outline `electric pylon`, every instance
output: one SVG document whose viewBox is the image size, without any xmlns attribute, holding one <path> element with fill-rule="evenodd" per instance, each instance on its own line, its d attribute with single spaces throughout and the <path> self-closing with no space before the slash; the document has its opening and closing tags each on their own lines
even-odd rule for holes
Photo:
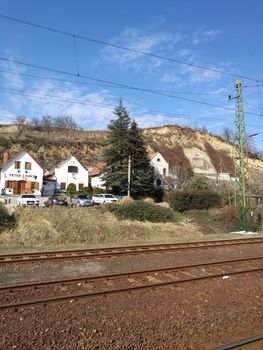
<svg viewBox="0 0 263 350">
<path fill-rule="evenodd" d="M 245 122 L 243 105 L 242 98 L 242 85 L 240 80 L 235 81 L 236 94 L 235 99 L 236 103 L 235 122 L 235 133 L 234 137 L 235 155 L 236 184 L 235 205 L 240 211 L 240 228 L 243 230 L 247 230 L 248 226 L 247 214 L 249 207 L 247 202 L 249 197 L 248 194 L 247 182 L 248 178 L 248 167 L 247 140 L 245 128 Z"/>
</svg>

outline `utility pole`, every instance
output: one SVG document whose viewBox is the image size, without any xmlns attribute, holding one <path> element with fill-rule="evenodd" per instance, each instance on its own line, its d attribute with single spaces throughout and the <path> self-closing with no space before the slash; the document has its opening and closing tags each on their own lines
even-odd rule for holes
<svg viewBox="0 0 263 350">
<path fill-rule="evenodd" d="M 131 175 L 131 157 L 129 154 L 128 161 L 128 183 L 127 196 L 130 197 L 130 191 Z"/>
<path fill-rule="evenodd" d="M 235 157 L 236 184 L 235 189 L 235 207 L 238 207 L 240 211 L 240 228 L 247 231 L 247 214 L 248 208 L 247 204 L 248 192 L 246 182 L 248 174 L 248 165 L 247 142 L 245 128 L 245 122 L 243 105 L 242 98 L 242 85 L 240 80 L 236 80 L 235 84 L 236 94 L 234 98 L 236 103 L 235 122 L 235 133 L 234 137 Z M 231 96 L 228 97 L 232 100 Z"/>
</svg>

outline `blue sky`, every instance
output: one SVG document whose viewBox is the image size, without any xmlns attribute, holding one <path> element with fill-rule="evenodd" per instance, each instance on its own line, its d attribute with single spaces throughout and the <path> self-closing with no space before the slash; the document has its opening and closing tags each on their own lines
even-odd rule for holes
<svg viewBox="0 0 263 350">
<path fill-rule="evenodd" d="M 121 98 L 141 127 L 147 127 L 168 124 L 188 125 L 194 127 L 205 127 L 211 132 L 221 134 L 224 127 L 233 128 L 234 111 L 217 107 L 234 108 L 234 101 L 229 102 L 227 96 L 234 93 L 234 77 L 124 50 L 48 31 L 12 21 L 0 17 L 0 57 L 9 60 L 24 62 L 71 73 L 72 76 L 0 60 L 0 123 L 10 123 L 16 115 L 24 115 L 31 118 L 47 114 L 54 116 L 71 114 L 84 129 L 105 129 L 112 116 L 112 110 Z M 0 0 L 1 7 L 0 14 L 5 15 L 79 35 L 182 61 L 215 69 L 263 80 L 262 62 L 263 58 L 262 36 L 263 30 L 263 3 L 259 0 L 242 1 L 182 0 L 155 0 L 113 1 L 99 0 L 95 1 L 29 0 Z M 263 90 L 262 83 L 241 79 L 244 86 L 243 93 L 248 133 L 260 132 L 255 141 L 259 149 L 263 149 Z M 161 92 L 167 96 L 132 89 L 122 88 L 106 84 L 97 85 L 98 81 L 77 77 L 76 74 L 88 77 Z"/>
</svg>

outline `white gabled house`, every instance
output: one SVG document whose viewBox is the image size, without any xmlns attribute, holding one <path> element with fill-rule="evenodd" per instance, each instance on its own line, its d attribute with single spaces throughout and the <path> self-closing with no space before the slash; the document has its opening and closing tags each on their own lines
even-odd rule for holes
<svg viewBox="0 0 263 350">
<path fill-rule="evenodd" d="M 48 194 L 48 190 L 52 187 L 50 182 L 55 182 L 55 189 L 66 190 L 70 190 L 83 191 L 84 187 L 88 187 L 89 183 L 89 173 L 87 169 L 73 156 L 58 163 L 54 168 L 44 174 L 45 178 L 44 186 L 44 194 Z"/>
<path fill-rule="evenodd" d="M 106 188 L 105 183 L 102 177 L 102 171 L 105 166 L 105 163 L 101 162 L 95 167 L 90 170 L 91 186 L 93 188 L 101 188 L 105 189 Z"/>
<path fill-rule="evenodd" d="M 164 181 L 163 181 L 165 177 L 169 176 L 169 164 L 160 152 L 156 151 L 158 152 L 149 153 L 148 156 L 150 160 L 150 164 L 154 167 L 155 173 L 155 179 L 154 183 L 155 187 L 163 187 Z"/>
<path fill-rule="evenodd" d="M 0 192 L 4 194 L 22 194 L 31 193 L 33 189 L 42 190 L 43 176 L 43 170 L 40 165 L 36 162 L 28 152 L 24 150 L 22 150 L 15 155 L 12 159 L 9 159 L 8 153 L 4 151 L 3 158 L 3 163 L 0 168 Z"/>
<path fill-rule="evenodd" d="M 169 164 L 160 152 L 155 152 L 147 154 L 150 161 L 150 164 L 154 167 L 155 173 L 154 187 L 163 187 L 164 183 L 164 178 L 168 176 L 169 176 Z M 90 170 L 91 184 L 92 188 L 105 188 L 105 184 L 103 180 L 102 174 L 102 170 L 105 166 L 105 163 L 99 163 L 98 165 Z M 131 166 L 132 168 L 132 164 L 131 162 Z"/>
</svg>

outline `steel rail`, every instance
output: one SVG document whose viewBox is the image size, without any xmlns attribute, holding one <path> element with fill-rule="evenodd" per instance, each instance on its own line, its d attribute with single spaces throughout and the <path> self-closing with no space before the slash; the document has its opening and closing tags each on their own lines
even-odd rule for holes
<svg viewBox="0 0 263 350">
<path fill-rule="evenodd" d="M 246 238 L 240 239 L 223 240 L 213 241 L 206 241 L 186 243 L 175 243 L 146 245 L 128 246 L 103 248 L 72 250 L 59 251 L 41 252 L 10 254 L 4 254 L 0 255 L 0 264 L 13 263 L 44 261 L 72 259 L 70 260 L 83 258 L 87 259 L 95 257 L 107 257 L 115 255 L 133 255 L 140 254 L 168 252 L 169 251 L 191 249 L 213 248 L 237 245 L 242 245 L 263 243 L 263 238 L 258 237 L 247 239 Z"/>
<path fill-rule="evenodd" d="M 137 275 L 149 273 L 157 273 L 162 272 L 180 270 L 178 269 L 196 268 L 213 266 L 241 262 L 247 262 L 259 260 L 263 259 L 263 255 L 258 257 L 254 257 L 235 259 L 220 261 L 215 261 L 196 264 L 184 265 L 175 266 L 171 267 L 150 269 L 146 270 L 123 272 L 112 274 L 93 276 L 84 277 L 68 278 L 56 280 L 39 281 L 27 283 L 20 284 L 6 285 L 0 285 L 0 292 L 6 290 L 13 290 L 22 289 L 30 287 L 34 287 L 50 285 L 58 284 L 71 283 L 85 281 L 91 281 L 107 279 L 112 278 L 117 278 L 124 277 L 132 275 Z"/>
<path fill-rule="evenodd" d="M 0 305 L 0 310 L 15 308 L 31 307 L 43 304 L 55 303 L 68 301 L 72 301 L 92 297 L 104 295 L 103 296 L 109 295 L 126 292 L 131 292 L 137 290 L 142 290 L 154 288 L 174 285 L 187 282 L 191 282 L 195 281 L 204 280 L 220 277 L 227 275 L 236 275 L 256 272 L 263 271 L 263 267 L 259 267 L 261 268 L 247 269 L 238 271 L 228 272 L 225 271 L 211 275 L 202 276 L 194 277 L 190 277 L 179 280 L 168 281 L 164 282 L 148 283 L 144 285 L 138 286 L 126 287 L 114 289 L 109 289 L 102 291 L 98 291 L 86 293 L 80 293 L 63 296 L 38 299 L 13 303 L 6 304 Z M 132 275 L 132 273 L 129 274 Z"/>
<path fill-rule="evenodd" d="M 210 350 L 228 350 L 232 349 L 255 350 L 259 350 L 263 348 L 263 333 L 253 336 L 249 337 L 238 340 L 235 341 L 230 343 L 221 345 L 216 347 L 211 348 Z"/>
</svg>

